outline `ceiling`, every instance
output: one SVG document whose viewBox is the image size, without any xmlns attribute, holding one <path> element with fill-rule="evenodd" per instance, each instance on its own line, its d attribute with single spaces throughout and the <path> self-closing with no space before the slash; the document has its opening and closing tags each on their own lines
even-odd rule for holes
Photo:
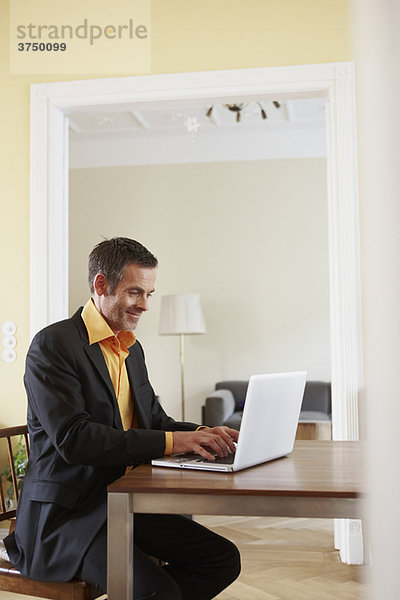
<svg viewBox="0 0 400 600">
<path fill-rule="evenodd" d="M 77 110 L 69 115 L 70 129 L 70 167 L 75 168 L 137 164 L 160 164 L 225 160 L 248 160 L 272 158 L 289 158 L 299 156 L 325 156 L 325 108 L 327 100 L 323 98 L 280 100 L 279 102 L 266 100 L 248 103 L 240 111 L 240 122 L 237 122 L 237 113 L 228 109 L 226 105 L 214 105 L 210 116 L 206 116 L 211 104 L 156 106 L 148 105 L 112 105 Z M 266 117 L 262 119 L 262 110 Z"/>
</svg>

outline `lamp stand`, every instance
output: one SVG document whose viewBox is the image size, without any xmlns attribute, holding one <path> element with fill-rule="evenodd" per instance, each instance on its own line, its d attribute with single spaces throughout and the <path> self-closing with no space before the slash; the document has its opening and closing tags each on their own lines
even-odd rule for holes
<svg viewBox="0 0 400 600">
<path fill-rule="evenodd" d="M 184 334 L 180 334 L 179 336 L 180 340 L 180 360 L 181 382 L 181 393 L 182 411 L 181 409 L 182 415 L 182 421 L 185 421 L 185 402 L 184 379 Z"/>
<path fill-rule="evenodd" d="M 160 324 L 159 331 L 160 335 L 179 335 L 180 352 L 181 390 L 181 407 L 182 421 L 185 421 L 185 400 L 184 377 L 184 335 L 199 334 L 206 333 L 204 319 L 200 303 L 200 299 L 198 294 L 176 294 L 172 295 L 167 295 L 162 297 L 160 316 Z"/>
</svg>

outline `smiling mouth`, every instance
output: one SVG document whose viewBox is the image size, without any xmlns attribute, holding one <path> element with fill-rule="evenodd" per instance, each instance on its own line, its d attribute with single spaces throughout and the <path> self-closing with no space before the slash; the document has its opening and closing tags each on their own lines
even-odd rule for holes
<svg viewBox="0 0 400 600">
<path fill-rule="evenodd" d="M 132 318 L 138 320 L 140 318 L 141 314 L 142 313 L 132 313 L 128 311 L 127 314 Z"/>
</svg>

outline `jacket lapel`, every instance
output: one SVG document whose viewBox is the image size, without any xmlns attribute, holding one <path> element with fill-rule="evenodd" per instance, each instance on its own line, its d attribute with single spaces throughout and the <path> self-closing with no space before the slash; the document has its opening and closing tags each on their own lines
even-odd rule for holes
<svg viewBox="0 0 400 600">
<path fill-rule="evenodd" d="M 88 344 L 84 346 L 84 349 L 89 358 L 97 370 L 106 385 L 114 400 L 116 401 L 116 397 L 110 376 L 100 347 L 98 343 L 90 345 Z"/>
<path fill-rule="evenodd" d="M 151 425 L 147 416 L 140 402 L 140 396 L 138 386 L 137 384 L 139 380 L 138 375 L 139 375 L 135 359 L 134 354 L 130 353 L 126 360 L 126 366 L 131 389 L 134 397 L 134 413 L 137 417 L 138 422 L 141 428 L 150 429 Z"/>
<path fill-rule="evenodd" d="M 114 407 L 114 424 L 117 428 L 122 429 L 122 423 L 119 409 L 115 393 L 109 373 L 99 344 L 97 343 L 90 345 L 88 339 L 87 330 L 81 317 L 82 307 L 73 315 L 72 319 L 77 327 L 84 343 L 83 347 L 87 355 L 105 384 L 111 396 L 111 400 Z"/>
</svg>

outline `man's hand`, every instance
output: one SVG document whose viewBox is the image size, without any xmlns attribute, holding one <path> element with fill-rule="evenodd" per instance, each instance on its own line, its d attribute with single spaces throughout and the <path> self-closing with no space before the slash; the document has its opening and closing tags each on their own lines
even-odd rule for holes
<svg viewBox="0 0 400 600">
<path fill-rule="evenodd" d="M 204 429 L 197 431 L 177 431 L 173 432 L 173 454 L 177 454 L 187 452 L 194 452 L 209 460 L 215 460 L 215 456 L 210 451 L 214 452 L 220 457 L 226 457 L 230 452 L 235 453 L 235 448 L 234 441 L 237 442 L 239 433 L 238 431 L 224 426 L 220 426 L 212 428 Z"/>
</svg>

